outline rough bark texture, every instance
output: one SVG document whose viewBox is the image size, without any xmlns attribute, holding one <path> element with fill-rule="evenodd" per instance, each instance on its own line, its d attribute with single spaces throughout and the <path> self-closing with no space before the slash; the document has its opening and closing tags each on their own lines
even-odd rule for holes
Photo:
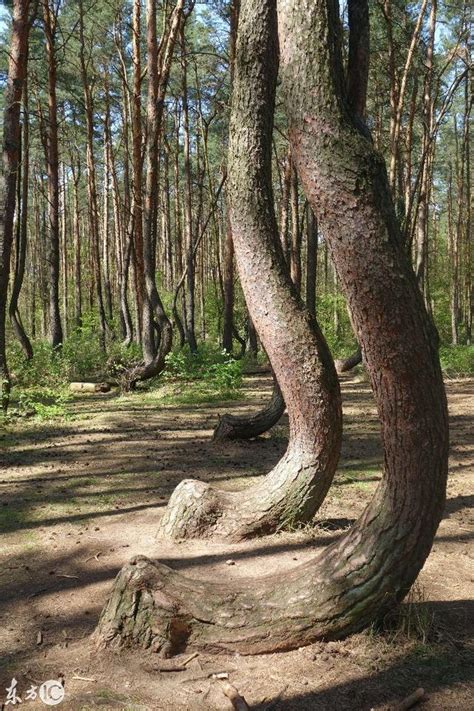
<svg viewBox="0 0 474 711">
<path fill-rule="evenodd" d="M 160 526 L 160 534 L 172 538 L 218 536 L 241 539 L 310 520 L 324 499 L 333 477 L 339 454 L 341 433 L 341 411 L 339 385 L 330 353 L 314 318 L 308 313 L 291 282 L 278 235 L 271 184 L 271 141 L 273 121 L 274 91 L 278 64 L 275 25 L 263 22 L 270 14 L 270 3 L 265 3 L 259 11 L 254 11 L 255 29 L 249 21 L 252 13 L 247 6 L 246 24 L 238 43 L 230 135 L 228 193 L 232 232 L 239 275 L 250 315 L 269 357 L 288 409 L 290 437 L 287 453 L 261 483 L 242 492 L 231 493 L 219 491 L 200 481 L 184 480 L 173 492 Z"/>
<path fill-rule="evenodd" d="M 286 574 L 219 584 L 189 579 L 160 564 L 138 557 L 120 572 L 95 634 L 98 644 L 130 644 L 148 646 L 163 654 L 173 654 L 187 647 L 217 652 L 261 653 L 298 647 L 320 638 L 337 638 L 364 628 L 406 595 L 429 553 L 444 507 L 447 470 L 448 434 L 446 401 L 437 353 L 436 338 L 401 243 L 383 162 L 349 118 L 343 99 L 338 10 L 333 0 L 281 0 L 279 7 L 283 86 L 293 149 L 303 187 L 327 237 L 361 343 L 381 419 L 384 450 L 384 477 L 369 506 L 347 533 L 312 560 Z M 258 39 L 260 47 L 266 46 L 264 27 L 271 26 L 273 2 L 254 3 L 249 0 L 242 7 L 240 50 L 248 53 L 249 43 Z M 264 94 L 257 63 L 247 61 L 248 83 Z M 234 212 L 234 238 L 238 255 L 245 234 Z M 251 136 L 242 123 L 240 137 L 233 122 L 232 148 L 235 152 L 243 135 Z M 237 82 L 233 112 L 245 101 Z M 272 306 L 265 301 L 260 307 L 264 313 Z M 260 274 L 272 272 L 269 264 Z"/>
<path fill-rule="evenodd" d="M 261 410 L 254 415 L 244 416 L 237 416 L 227 413 L 220 417 L 213 434 L 213 440 L 217 441 L 241 439 L 251 439 L 257 437 L 271 429 L 279 421 L 283 414 L 285 409 L 285 402 L 279 386 L 275 379 L 271 397 L 267 405 Z"/>
</svg>

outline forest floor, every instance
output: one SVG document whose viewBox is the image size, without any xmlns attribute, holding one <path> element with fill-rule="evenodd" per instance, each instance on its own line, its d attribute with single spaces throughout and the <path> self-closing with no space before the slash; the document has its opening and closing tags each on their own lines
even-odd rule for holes
<svg viewBox="0 0 474 711">
<path fill-rule="evenodd" d="M 321 643 L 287 653 L 252 657 L 199 655 L 181 672 L 147 672 L 150 654 L 95 653 L 89 640 L 114 578 L 121 566 L 137 553 L 155 557 L 192 577 L 218 579 L 261 575 L 293 569 L 343 533 L 362 510 L 380 479 L 381 453 L 378 422 L 369 386 L 359 376 L 343 378 L 345 428 L 342 456 L 333 487 L 312 526 L 236 545 L 208 542 L 170 543 L 156 539 L 157 524 L 170 493 L 182 478 L 197 477 L 229 489 L 244 488 L 269 471 L 285 449 L 287 433 L 285 417 L 272 432 L 256 441 L 215 445 L 209 436 L 220 412 L 253 410 L 266 400 L 271 386 L 268 375 L 246 377 L 243 398 L 237 402 L 187 405 L 162 404 L 159 391 L 123 397 L 114 394 L 77 397 L 68 404 L 67 418 L 46 422 L 20 420 L 1 433 L 0 527 L 3 532 L 0 556 L 0 704 L 14 676 L 24 709 L 45 708 L 41 700 L 26 700 L 28 687 L 61 677 L 65 680 L 65 697 L 59 708 L 72 711 L 101 708 L 141 711 L 222 710 L 232 708 L 212 674 L 224 672 L 254 710 L 383 711 L 423 686 L 429 695 L 421 708 L 435 711 L 474 709 L 473 588 L 474 568 L 469 548 L 474 529 L 469 507 L 474 498 L 474 380 L 454 380 L 447 383 L 451 423 L 451 457 L 446 512 L 430 556 L 407 603 L 402 606 L 390 631 L 370 631 L 341 642 Z"/>
</svg>

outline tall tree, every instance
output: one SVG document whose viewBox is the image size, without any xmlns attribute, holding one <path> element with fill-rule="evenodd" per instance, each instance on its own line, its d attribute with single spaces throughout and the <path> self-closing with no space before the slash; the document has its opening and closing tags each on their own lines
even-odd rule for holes
<svg viewBox="0 0 474 711">
<path fill-rule="evenodd" d="M 6 352 L 6 315 L 11 253 L 14 236 L 14 218 L 16 203 L 16 193 L 20 156 L 21 127 L 20 122 L 20 108 L 26 73 L 28 50 L 28 40 L 31 22 L 29 0 L 13 0 L 13 22 L 9 56 L 7 81 L 5 91 L 5 100 L 3 124 L 3 168 L 1 178 L 3 198 L 0 231 L 0 383 L 1 405 L 5 412 L 8 406 L 11 385 Z"/>
<path fill-rule="evenodd" d="M 447 471 L 448 437 L 446 401 L 437 353 L 437 340 L 403 248 L 384 164 L 346 110 L 342 65 L 339 12 L 335 0 L 279 0 L 278 9 L 282 80 L 293 152 L 304 191 L 327 237 L 365 356 L 382 423 L 385 463 L 384 480 L 361 517 L 341 539 L 326 548 L 317 558 L 282 576 L 269 576 L 244 586 L 192 580 L 138 555 L 119 573 L 95 635 L 99 644 L 138 644 L 171 655 L 188 646 L 199 649 L 257 653 L 289 649 L 323 638 L 336 638 L 363 629 L 406 595 L 428 555 L 444 507 Z M 277 25 L 275 0 L 256 3 L 250 0 L 242 5 L 231 140 L 230 178 L 236 201 L 232 205 L 234 243 L 245 245 L 254 222 L 258 191 L 244 195 L 240 182 L 244 176 L 257 174 L 261 190 L 269 174 L 249 165 L 247 156 L 250 140 L 268 141 L 271 128 L 268 117 L 272 102 L 266 94 Z M 258 269 L 254 268 L 256 254 L 241 252 L 239 264 L 243 284 L 257 285 L 259 276 L 275 272 L 260 243 Z M 250 303 L 261 320 L 277 301 L 265 279 L 265 288 L 256 291 Z M 295 379 L 314 368 L 313 354 L 305 351 L 301 359 L 289 357 Z M 277 338 L 269 349 L 276 363 L 285 356 L 288 342 Z M 243 122 L 253 108 L 256 118 L 253 131 Z M 295 345 L 303 346 L 305 341 L 293 331 Z M 274 222 L 270 212 L 263 213 L 269 225 Z"/>
<path fill-rule="evenodd" d="M 251 12 L 247 6 L 247 21 L 254 16 L 257 27 L 245 24 L 236 57 L 236 72 L 232 103 L 229 156 L 229 204 L 233 239 L 240 279 L 250 314 L 268 355 L 287 406 L 290 425 L 290 440 L 285 455 L 262 482 L 244 491 L 232 494 L 220 491 L 200 481 L 183 481 L 173 492 L 160 526 L 163 535 L 179 538 L 215 535 L 242 539 L 310 520 L 323 501 L 333 476 L 339 453 L 341 430 L 341 418 L 339 386 L 331 356 L 317 323 L 308 313 L 291 280 L 281 247 L 274 209 L 271 166 L 274 95 L 278 67 L 275 25 L 261 26 L 257 23 L 270 15 L 266 4 L 260 12 Z M 306 362 L 312 362 L 312 368 L 303 367 Z M 266 41 L 259 43 L 260 32 Z"/>
<path fill-rule="evenodd" d="M 48 71 L 48 117 L 44 132 L 44 146 L 46 158 L 48 181 L 48 253 L 49 275 L 49 318 L 50 342 L 53 348 L 61 346 L 63 339 L 63 331 L 61 321 L 59 302 L 60 248 L 59 197 L 59 158 L 58 133 L 57 74 L 57 50 L 56 41 L 57 37 L 59 5 L 55 5 L 49 0 L 42 0 Z"/>
</svg>

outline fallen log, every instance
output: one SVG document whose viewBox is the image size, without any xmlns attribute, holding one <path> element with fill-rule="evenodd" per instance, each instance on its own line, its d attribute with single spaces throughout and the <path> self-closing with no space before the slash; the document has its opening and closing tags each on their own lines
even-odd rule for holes
<svg viewBox="0 0 474 711">
<path fill-rule="evenodd" d="M 69 388 L 71 392 L 94 393 L 108 393 L 111 389 L 111 385 L 106 382 L 95 383 L 91 382 L 71 382 Z"/>
</svg>

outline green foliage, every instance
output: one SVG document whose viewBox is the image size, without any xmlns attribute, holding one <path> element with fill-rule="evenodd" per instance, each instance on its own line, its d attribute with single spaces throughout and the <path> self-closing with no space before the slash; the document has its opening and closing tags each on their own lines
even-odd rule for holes
<svg viewBox="0 0 474 711">
<path fill-rule="evenodd" d="M 97 318 L 93 315 L 86 315 L 81 326 L 73 330 L 65 341 L 61 350 L 53 350 L 47 342 L 40 340 L 33 342 L 34 357 L 29 361 L 25 358 L 16 339 L 9 339 L 8 357 L 13 383 L 11 416 L 34 416 L 40 419 L 47 419 L 67 416 L 66 404 L 70 398 L 68 388 L 71 381 L 88 379 L 93 380 L 117 375 L 122 369 L 126 369 L 141 357 L 138 346 L 125 347 L 118 341 L 111 341 L 107 346 L 107 354 L 101 347 L 98 332 Z"/>
<path fill-rule="evenodd" d="M 166 370 L 164 376 L 164 380 L 203 380 L 217 391 L 234 391 L 239 389 L 242 383 L 242 365 L 240 361 L 236 360 L 225 351 L 219 350 L 215 347 L 202 345 L 197 353 L 192 353 L 186 345 L 182 350 L 170 352 L 166 358 Z"/>
<path fill-rule="evenodd" d="M 460 376 L 470 376 L 474 375 L 474 346 L 444 346 L 440 348 L 440 360 L 443 371 L 448 375 L 453 377 Z"/>
</svg>

